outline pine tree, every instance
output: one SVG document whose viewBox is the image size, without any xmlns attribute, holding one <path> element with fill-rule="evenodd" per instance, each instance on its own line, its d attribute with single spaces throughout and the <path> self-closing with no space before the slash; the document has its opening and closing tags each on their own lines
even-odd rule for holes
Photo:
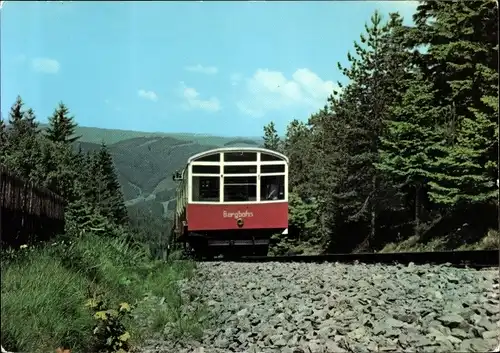
<svg viewBox="0 0 500 353">
<path fill-rule="evenodd" d="M 20 177 L 26 180 L 33 181 L 32 173 L 40 162 L 41 154 L 41 147 L 37 129 L 38 125 L 35 120 L 36 118 L 32 109 L 23 110 L 24 103 L 19 95 L 10 110 L 9 119 L 9 128 L 6 135 L 8 150 L 8 156 L 5 156 L 4 161 L 10 171 L 16 174 Z"/>
<path fill-rule="evenodd" d="M 38 134 L 38 127 L 39 125 L 37 121 L 36 123 L 36 117 L 34 113 L 33 109 L 29 108 L 26 112 L 23 113 L 23 122 L 25 129 L 25 133 L 32 136 Z"/>
<path fill-rule="evenodd" d="M 354 43 L 356 53 L 355 57 L 348 53 L 348 59 L 351 64 L 350 68 L 345 68 L 338 64 L 339 68 L 350 81 L 341 94 L 338 99 L 330 98 L 331 110 L 335 123 L 329 122 L 329 128 L 336 137 L 335 142 L 338 146 L 334 163 L 342 170 L 343 179 L 338 181 L 332 202 L 337 204 L 338 211 L 337 219 L 355 223 L 360 226 L 365 223 L 369 233 L 363 246 L 368 247 L 371 239 L 375 239 L 379 209 L 386 209 L 386 202 L 382 203 L 382 190 L 388 196 L 390 191 L 385 191 L 387 183 L 383 181 L 380 173 L 374 166 L 379 160 L 379 139 L 384 129 L 384 121 L 390 119 L 390 107 L 400 100 L 401 95 L 399 91 L 401 78 L 406 76 L 405 66 L 408 62 L 409 53 L 402 51 L 402 43 L 398 36 L 402 28 L 402 18 L 397 14 L 391 14 L 388 22 L 383 25 L 381 14 L 376 11 L 371 18 L 370 26 L 365 25 L 366 33 L 360 36 L 361 44 Z"/>
<path fill-rule="evenodd" d="M 457 207 L 483 203 L 494 200 L 498 192 L 495 182 L 497 172 L 496 157 L 498 150 L 497 102 L 498 98 L 498 6 L 494 0 L 468 2 L 423 1 L 418 8 L 415 16 L 417 27 L 413 32 L 412 44 L 429 46 L 427 52 L 419 55 L 424 71 L 428 77 L 432 79 L 438 92 L 436 104 L 453 112 L 452 129 L 453 134 L 446 145 L 439 152 L 439 157 L 435 167 L 441 170 L 430 184 L 431 189 L 429 194 L 432 200 L 441 205 Z M 449 121 L 441 121 L 442 128 L 448 128 Z"/>
<path fill-rule="evenodd" d="M 444 135 L 438 127 L 443 112 L 442 108 L 434 106 L 435 96 L 431 83 L 424 80 L 422 74 L 418 74 L 413 78 L 407 81 L 407 90 L 404 95 L 401 103 L 392 108 L 392 119 L 385 122 L 387 127 L 384 135 L 381 139 L 380 150 L 380 162 L 376 163 L 376 167 L 387 175 L 398 184 L 400 190 L 409 190 L 414 197 L 414 220 L 415 234 L 420 236 L 421 226 L 421 217 L 423 202 L 427 193 L 427 184 L 432 181 L 435 176 L 435 151 L 442 146 Z"/>
<path fill-rule="evenodd" d="M 100 148 L 95 155 L 92 161 L 97 194 L 95 195 L 102 214 L 117 224 L 125 224 L 127 221 L 127 211 L 124 202 L 123 196 L 113 163 L 111 155 L 103 141 Z"/>
<path fill-rule="evenodd" d="M 3 118 L 0 117 L 0 164 L 4 164 L 5 163 L 5 159 L 8 153 L 8 141 L 7 130 L 6 125 L 3 119 Z"/>
<path fill-rule="evenodd" d="M 283 145 L 284 152 L 289 159 L 289 187 L 302 197 L 305 197 L 309 192 L 310 185 L 309 184 L 311 170 L 309 165 L 311 157 L 310 151 L 311 147 L 311 136 L 307 126 L 303 123 L 295 119 L 288 124 L 285 139 Z"/>
<path fill-rule="evenodd" d="M 46 130 L 47 138 L 53 142 L 57 142 L 72 143 L 80 138 L 80 136 L 74 136 L 75 130 L 77 125 L 74 121 L 74 117 L 69 116 L 69 111 L 67 107 L 66 107 L 61 101 L 51 117 L 49 117 L 49 126 Z"/>
<path fill-rule="evenodd" d="M 46 174 L 46 186 L 63 197 L 68 203 L 79 197 L 75 192 L 75 186 L 79 175 L 78 171 L 74 168 L 74 153 L 72 148 L 73 147 L 62 142 L 54 142 L 47 140 L 44 156 L 44 164 L 47 171 Z"/>
<path fill-rule="evenodd" d="M 281 141 L 277 132 L 274 122 L 271 121 L 268 125 L 264 126 L 264 138 L 263 136 L 264 144 L 264 148 L 265 148 L 279 152 L 281 152 Z"/>
<path fill-rule="evenodd" d="M 23 110 L 22 110 L 24 103 L 21 97 L 17 95 L 15 103 L 12 106 L 10 110 L 9 117 L 9 125 L 11 125 L 13 129 L 18 128 L 19 125 L 23 118 Z"/>
<path fill-rule="evenodd" d="M 15 143 L 24 136 L 32 136 L 38 134 L 38 123 L 34 120 L 36 120 L 35 114 L 31 108 L 25 111 L 23 109 L 24 103 L 21 97 L 17 95 L 16 101 L 13 105 L 10 110 L 9 119 L 9 124 L 11 127 L 11 138 Z"/>
<path fill-rule="evenodd" d="M 4 120 L 1 116 L 0 118 L 0 150 L 4 149 L 6 148 L 7 138 L 7 128 Z"/>
</svg>

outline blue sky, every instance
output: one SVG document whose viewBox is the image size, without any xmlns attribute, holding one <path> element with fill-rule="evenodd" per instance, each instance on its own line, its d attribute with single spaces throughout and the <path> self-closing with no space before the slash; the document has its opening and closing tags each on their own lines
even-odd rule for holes
<svg viewBox="0 0 500 353">
<path fill-rule="evenodd" d="M 346 57 L 375 9 L 380 9 L 384 15 L 391 11 L 399 11 L 409 22 L 417 4 L 411 1 L 259 2 L 94 2 L 49 1 L 27 2 L 5 1 L 1 10 L 1 111 L 4 118 L 18 93 L 34 109 L 39 121 L 45 122 L 60 100 L 67 104 L 79 125 L 143 131 L 190 132 L 221 135 L 260 136 L 264 125 L 273 119 L 281 133 L 292 118 L 305 120 L 322 106 L 341 76 L 336 62 L 346 63 Z"/>
</svg>

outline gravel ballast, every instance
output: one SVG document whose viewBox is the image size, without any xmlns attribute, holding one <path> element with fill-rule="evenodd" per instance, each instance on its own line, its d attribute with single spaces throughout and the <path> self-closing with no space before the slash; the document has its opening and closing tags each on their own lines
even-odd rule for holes
<svg viewBox="0 0 500 353">
<path fill-rule="evenodd" d="M 198 264 L 196 280 L 182 283 L 183 292 L 196 295 L 209 312 L 209 323 L 200 342 L 179 343 L 173 344 L 169 339 L 152 341 L 140 351 L 144 353 L 163 352 L 203 352 L 207 353 L 226 352 L 282 352 L 286 353 L 357 352 L 487 352 L 497 346 L 500 332 L 500 308 L 498 298 L 498 270 L 486 270 L 460 269 L 446 266 L 416 265 L 400 266 L 349 264 L 271 263 L 245 263 L 211 262 Z"/>
</svg>

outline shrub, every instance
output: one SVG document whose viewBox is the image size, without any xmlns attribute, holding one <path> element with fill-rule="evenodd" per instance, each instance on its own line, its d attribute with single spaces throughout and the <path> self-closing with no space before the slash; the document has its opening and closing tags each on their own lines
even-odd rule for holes
<svg viewBox="0 0 500 353">
<path fill-rule="evenodd" d="M 94 327 L 93 333 L 96 338 L 97 342 L 95 349 L 101 352 L 127 352 L 130 347 L 129 341 L 130 337 L 130 333 L 127 331 L 123 322 L 124 318 L 130 317 L 131 306 L 126 303 L 121 303 L 117 310 L 111 309 L 106 309 L 103 301 L 96 299 L 89 299 L 86 304 L 94 313 L 93 317 L 97 322 Z"/>
</svg>

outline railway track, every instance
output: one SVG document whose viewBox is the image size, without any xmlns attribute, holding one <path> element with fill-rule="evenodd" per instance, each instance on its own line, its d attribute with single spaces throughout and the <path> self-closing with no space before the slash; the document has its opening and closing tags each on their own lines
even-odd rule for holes
<svg viewBox="0 0 500 353">
<path fill-rule="evenodd" d="M 419 265 L 428 264 L 448 264 L 455 267 L 486 268 L 499 267 L 500 250 L 468 250 L 466 251 L 445 251 L 423 252 L 376 253 L 360 253 L 338 254 L 304 255 L 278 256 L 246 256 L 235 258 L 219 258 L 200 260 L 203 262 L 212 262 L 216 261 L 231 262 L 295 262 L 316 263 L 327 262 L 354 263 L 356 262 L 368 264 L 402 264 L 407 265 L 411 263 Z"/>
</svg>

